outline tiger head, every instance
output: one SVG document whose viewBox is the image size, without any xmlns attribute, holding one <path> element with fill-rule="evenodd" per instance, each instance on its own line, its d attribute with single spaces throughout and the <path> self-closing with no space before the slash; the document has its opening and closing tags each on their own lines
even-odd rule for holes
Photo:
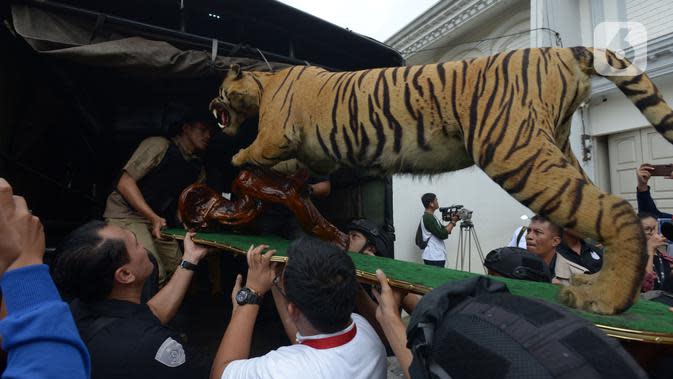
<svg viewBox="0 0 673 379">
<path fill-rule="evenodd" d="M 232 64 L 225 77 L 219 89 L 219 95 L 211 101 L 209 108 L 217 120 L 219 126 L 225 134 L 232 136 L 236 135 L 241 124 L 248 118 L 254 116 L 258 113 L 262 90 L 261 83 L 255 79 L 255 73 L 241 71 L 239 64 Z"/>
</svg>

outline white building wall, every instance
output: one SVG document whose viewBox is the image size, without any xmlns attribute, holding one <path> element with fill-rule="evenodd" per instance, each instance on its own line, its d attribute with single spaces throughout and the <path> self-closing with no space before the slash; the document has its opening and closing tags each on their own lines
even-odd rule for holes
<svg viewBox="0 0 673 379">
<path fill-rule="evenodd" d="M 628 20 L 640 22 L 644 25 L 647 31 L 649 39 L 653 39 L 669 33 L 673 32 L 673 6 L 673 2 L 669 0 L 625 0 L 626 17 Z"/>
<path fill-rule="evenodd" d="M 520 215 L 532 216 L 530 211 L 511 197 L 478 168 L 474 166 L 469 168 L 428 178 L 413 178 L 409 176 L 394 176 L 393 183 L 394 216 L 396 235 L 395 250 L 397 259 L 421 262 L 420 251 L 414 244 L 415 232 L 423 212 L 423 208 L 420 198 L 426 192 L 436 193 L 441 207 L 459 203 L 474 212 L 472 218 L 484 256 L 493 248 L 505 246 L 510 240 L 515 229 L 521 225 Z M 447 266 L 453 269 L 458 249 L 458 227 L 453 232 L 445 242 L 448 254 Z M 469 271 L 482 272 L 475 244 L 473 244 L 472 264 Z M 439 211 L 436 216 L 440 217 Z"/>
<path fill-rule="evenodd" d="M 590 131 L 593 136 L 598 136 L 611 134 L 651 126 L 645 118 L 633 104 L 620 91 L 612 91 L 607 95 L 598 97 L 593 100 L 589 109 L 589 115 Z M 673 105 L 673 75 L 666 76 L 653 79 L 667 103 Z"/>
<path fill-rule="evenodd" d="M 532 216 L 532 212 L 519 203 L 503 190 L 478 168 L 473 167 L 428 178 L 416 178 L 409 176 L 393 176 L 393 204 L 396 235 L 395 250 L 397 259 L 421 262 L 420 251 L 414 244 L 415 232 L 423 212 L 420 197 L 428 191 L 437 194 L 441 206 L 460 204 L 473 211 L 473 222 L 484 255 L 494 248 L 505 246 L 510 240 L 515 229 L 522 224 L 521 215 Z M 477 56 L 491 55 L 502 51 L 529 46 L 530 32 L 504 38 L 497 37 L 530 30 L 530 8 L 527 1 L 519 1 L 501 11 L 497 18 L 474 27 L 459 40 L 452 40 L 447 44 L 452 46 L 435 52 L 430 60 L 425 53 L 407 58 L 408 64 L 422 64 L 442 61 L 466 59 Z M 460 230 L 456 227 L 445 243 L 448 253 L 447 267 L 455 268 Z M 472 243 L 472 255 L 470 271 L 483 273 L 480 258 L 476 250 L 476 243 Z M 484 40 L 484 42 L 461 44 L 462 41 Z"/>
</svg>

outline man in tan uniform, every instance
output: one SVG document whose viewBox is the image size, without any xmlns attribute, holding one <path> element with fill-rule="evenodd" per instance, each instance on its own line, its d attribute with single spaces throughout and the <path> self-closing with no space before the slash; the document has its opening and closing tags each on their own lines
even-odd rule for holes
<svg viewBox="0 0 673 379">
<path fill-rule="evenodd" d="M 214 129 L 212 117 L 209 113 L 198 113 L 194 112 L 187 115 L 181 120 L 179 132 L 173 138 L 151 137 L 143 140 L 124 167 L 120 178 L 114 191 L 108 196 L 104 217 L 110 223 L 132 231 L 140 242 L 147 248 L 157 261 L 159 273 L 159 282 L 164 283 L 181 263 L 181 253 L 175 240 L 165 240 L 160 237 L 161 229 L 168 226 L 175 227 L 182 224 L 178 218 L 177 209 L 178 198 L 182 190 L 193 182 L 205 182 L 205 169 L 198 154 L 206 150 Z"/>
</svg>

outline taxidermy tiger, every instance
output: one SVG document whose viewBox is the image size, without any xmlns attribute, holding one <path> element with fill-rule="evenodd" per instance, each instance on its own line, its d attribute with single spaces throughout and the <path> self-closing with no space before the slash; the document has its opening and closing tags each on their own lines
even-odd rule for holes
<svg viewBox="0 0 673 379">
<path fill-rule="evenodd" d="M 249 164 L 268 167 L 295 157 L 318 173 L 328 173 L 341 164 L 388 174 L 399 173 L 432 174 L 461 169 L 475 164 L 522 204 L 558 224 L 604 243 L 607 249 L 602 270 L 598 274 L 574 276 L 570 286 L 561 289 L 560 300 L 570 306 L 603 314 L 614 314 L 628 309 L 638 296 L 646 261 L 644 234 L 632 207 L 623 199 L 603 192 L 590 181 L 580 167 L 569 145 L 570 120 L 574 112 L 590 95 L 591 76 L 597 74 L 593 66 L 595 49 L 577 47 L 516 50 L 470 60 L 404 67 L 382 68 L 351 72 L 330 72 L 317 67 L 296 66 L 273 73 L 242 71 L 235 65 L 230 68 L 211 107 L 225 133 L 233 136 L 245 119 L 259 116 L 259 132 L 253 143 L 236 154 L 231 162 L 237 166 Z M 632 76 L 606 76 L 622 91 L 669 142 L 673 142 L 673 113 L 649 78 L 631 69 Z M 614 68 L 625 69 L 631 64 L 606 51 L 607 62 Z"/>
</svg>

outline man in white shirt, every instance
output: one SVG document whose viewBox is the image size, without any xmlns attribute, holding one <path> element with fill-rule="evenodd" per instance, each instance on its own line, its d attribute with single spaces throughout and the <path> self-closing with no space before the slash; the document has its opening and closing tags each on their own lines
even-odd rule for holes
<svg viewBox="0 0 673 379">
<path fill-rule="evenodd" d="M 267 246 L 250 247 L 247 254 L 249 268 L 246 287 L 241 288 L 241 276 L 238 277 L 232 295 L 234 306 L 231 319 L 220 345 L 211 370 L 211 379 L 253 378 L 346 378 L 350 379 L 385 378 L 387 373 L 385 348 L 369 323 L 359 315 L 351 313 L 354 308 L 358 286 L 355 277 L 355 267 L 349 256 L 337 247 L 317 239 L 303 238 L 292 243 L 288 249 L 288 261 L 283 271 L 276 275 L 276 266 L 271 264 L 273 249 L 261 254 Z M 282 347 L 261 357 L 249 358 L 250 344 L 254 325 L 262 296 L 271 289 L 273 296 L 287 334 L 294 345 Z"/>
<path fill-rule="evenodd" d="M 527 226 L 521 226 L 516 229 L 515 230 L 510 241 L 507 246 L 510 247 L 518 247 L 523 249 L 527 249 L 526 240 Z"/>
<path fill-rule="evenodd" d="M 457 216 L 453 216 L 451 222 L 445 226 L 441 225 L 434 215 L 434 213 L 439 207 L 437 196 L 433 193 L 426 193 L 420 198 L 425 209 L 422 219 L 421 226 L 423 239 L 427 244 L 422 254 L 422 258 L 425 264 L 441 267 L 445 267 L 446 257 L 446 249 L 444 242 L 448 237 L 459 219 Z"/>
</svg>

